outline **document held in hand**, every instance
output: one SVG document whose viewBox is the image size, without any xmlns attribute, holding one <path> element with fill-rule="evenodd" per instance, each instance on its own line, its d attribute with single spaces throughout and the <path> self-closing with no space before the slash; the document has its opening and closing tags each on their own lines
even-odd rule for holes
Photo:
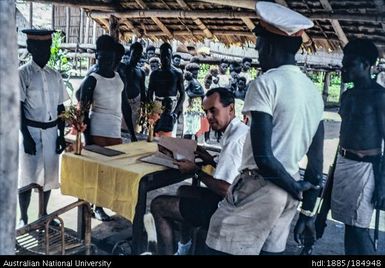
<svg viewBox="0 0 385 268">
<path fill-rule="evenodd" d="M 179 167 L 174 164 L 175 161 L 185 159 L 194 162 L 195 158 L 194 152 L 196 151 L 197 145 L 196 141 L 192 140 L 176 138 L 168 137 L 160 137 L 158 144 L 158 151 L 153 154 L 149 156 L 144 157 L 139 160 L 154 164 L 162 165 L 168 167 L 177 169 Z"/>
</svg>

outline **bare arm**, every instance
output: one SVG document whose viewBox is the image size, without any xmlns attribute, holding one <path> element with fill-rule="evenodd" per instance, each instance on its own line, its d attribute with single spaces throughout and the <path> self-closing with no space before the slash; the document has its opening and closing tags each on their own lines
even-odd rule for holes
<svg viewBox="0 0 385 268">
<path fill-rule="evenodd" d="M 310 147 L 307 153 L 308 162 L 305 171 L 304 180 L 309 182 L 314 185 L 320 185 L 322 181 L 323 171 L 323 156 L 324 134 L 324 125 L 322 120 L 319 125 L 316 133 L 313 139 Z M 319 195 L 319 189 L 312 189 L 303 193 L 303 198 L 302 207 L 304 210 L 313 211 L 317 198 Z"/>
<path fill-rule="evenodd" d="M 122 99 L 122 113 L 127 126 L 131 136 L 131 141 L 137 141 L 136 135 L 135 133 L 133 124 L 132 119 L 132 112 L 131 107 L 128 102 L 128 98 L 126 94 L 125 90 L 123 90 L 121 95 Z"/>
<path fill-rule="evenodd" d="M 23 138 L 23 140 L 24 152 L 28 154 L 35 155 L 36 153 L 36 145 L 27 127 L 25 114 L 24 107 L 24 102 L 20 102 L 21 121 L 20 128 Z"/>
<path fill-rule="evenodd" d="M 177 86 L 178 86 L 177 90 L 179 93 L 179 99 L 178 99 L 176 107 L 174 111 L 173 112 L 178 115 L 179 115 L 180 112 L 182 112 L 182 106 L 185 99 L 185 91 L 183 81 L 183 76 L 180 72 L 180 74 L 178 74 L 178 81 Z"/>
<path fill-rule="evenodd" d="M 155 74 L 153 73 L 151 73 L 149 83 L 147 95 L 147 102 L 149 102 L 153 101 L 153 99 L 155 88 Z"/>
<path fill-rule="evenodd" d="M 288 173 L 283 166 L 273 154 L 271 146 L 272 131 L 273 127 L 272 120 L 272 116 L 266 113 L 253 111 L 251 112 L 252 120 L 250 131 L 251 131 L 251 140 L 254 159 L 261 173 L 265 179 L 270 181 L 283 189 L 293 196 L 292 197 L 298 200 L 302 200 L 302 192 L 312 188 L 311 184 L 307 182 L 296 182 Z"/>
<path fill-rule="evenodd" d="M 187 160 L 181 160 L 174 163 L 179 167 L 179 169 L 182 174 L 187 173 L 193 173 L 195 172 L 198 176 L 199 180 L 200 180 L 211 190 L 223 197 L 226 195 L 228 188 L 230 184 L 224 180 L 216 179 L 210 175 L 209 175 L 201 170 L 201 168 L 197 166 L 194 162 Z"/>
<path fill-rule="evenodd" d="M 93 93 L 97 82 L 95 78 L 91 76 L 89 76 L 84 82 L 81 87 L 80 90 L 80 105 L 82 110 L 84 105 L 89 108 L 91 106 L 87 105 L 93 103 Z M 90 130 L 91 128 L 89 114 L 89 110 L 86 110 L 84 116 L 84 122 L 87 126 L 86 130 L 84 132 L 85 136 L 86 144 L 91 144 Z"/>
<path fill-rule="evenodd" d="M 373 202 L 376 208 L 380 209 L 385 210 L 385 163 L 384 148 L 383 146 L 382 156 L 380 161 L 379 172 L 378 176 L 376 176 L 374 196 L 373 197 Z M 384 110 L 385 104 L 385 91 L 380 92 L 376 98 L 376 111 L 379 129 L 382 139 L 382 144 L 385 144 L 385 108 Z"/>
<path fill-rule="evenodd" d="M 142 69 L 141 71 L 141 75 L 142 74 L 140 83 L 140 87 L 141 101 L 143 104 L 146 101 L 147 97 L 146 98 L 145 83 L 145 73 Z"/>
<path fill-rule="evenodd" d="M 224 198 L 230 185 L 227 181 L 216 179 L 202 171 L 198 171 L 199 178 L 208 188 Z"/>
<path fill-rule="evenodd" d="M 59 135 L 56 142 L 56 153 L 60 154 L 61 153 L 65 150 L 66 146 L 65 138 L 64 137 L 65 121 L 59 118 L 58 119 L 57 124 L 58 122 L 58 127 Z M 57 108 L 57 114 L 59 115 L 66 110 L 63 104 L 59 104 Z"/>
</svg>

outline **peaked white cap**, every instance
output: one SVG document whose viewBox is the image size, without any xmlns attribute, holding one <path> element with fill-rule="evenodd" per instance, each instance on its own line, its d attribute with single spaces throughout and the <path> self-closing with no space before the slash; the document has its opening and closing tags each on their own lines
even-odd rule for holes
<svg viewBox="0 0 385 268">
<path fill-rule="evenodd" d="M 310 28 L 314 26 L 313 22 L 309 19 L 301 14 L 286 7 L 275 3 L 262 1 L 258 1 L 256 4 L 256 12 L 260 19 L 260 25 L 268 31 L 272 32 L 276 34 L 290 36 L 301 36 L 304 30 Z"/>
</svg>

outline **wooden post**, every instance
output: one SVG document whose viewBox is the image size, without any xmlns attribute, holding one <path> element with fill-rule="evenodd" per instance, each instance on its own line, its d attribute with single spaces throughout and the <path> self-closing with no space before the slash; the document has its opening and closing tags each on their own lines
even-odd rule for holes
<svg viewBox="0 0 385 268">
<path fill-rule="evenodd" d="M 96 44 L 96 21 L 93 21 L 93 31 L 92 44 Z"/>
<path fill-rule="evenodd" d="M 325 105 L 326 105 L 328 96 L 329 96 L 329 92 L 328 94 L 329 89 L 331 76 L 331 72 L 330 71 L 326 71 L 324 74 L 323 87 L 322 96 L 324 104 Z"/>
<path fill-rule="evenodd" d="M 83 40 L 84 25 L 84 21 L 83 16 L 84 18 L 84 12 L 83 8 L 80 8 L 80 22 L 79 37 L 79 44 L 82 44 L 84 39 Z"/>
<path fill-rule="evenodd" d="M 15 1 L 11 0 L 0 1 L 0 31 L 3 35 L 0 39 L 0 116 L 0 181 L 1 181 L 0 194 L 0 255 L 14 255 L 15 251 L 15 235 L 16 207 L 18 168 L 18 154 L 19 116 L 20 109 L 17 64 L 17 51 L 15 14 Z"/>
<path fill-rule="evenodd" d="M 55 27 L 55 6 L 56 5 L 52 4 L 51 17 L 51 27 L 54 31 Z"/>
<path fill-rule="evenodd" d="M 88 16 L 86 18 L 86 26 L 84 39 L 84 43 L 87 44 L 89 43 L 89 28 L 90 20 Z"/>
<path fill-rule="evenodd" d="M 109 32 L 110 36 L 114 38 L 116 40 L 114 41 L 119 41 L 119 24 L 117 18 L 115 16 L 111 15 L 109 21 Z"/>
<path fill-rule="evenodd" d="M 66 43 L 69 43 L 70 41 L 69 37 L 70 33 L 70 7 L 66 7 L 66 39 L 65 37 Z"/>
<path fill-rule="evenodd" d="M 31 30 L 33 27 L 33 2 L 30 2 L 29 9 L 29 26 Z"/>
</svg>

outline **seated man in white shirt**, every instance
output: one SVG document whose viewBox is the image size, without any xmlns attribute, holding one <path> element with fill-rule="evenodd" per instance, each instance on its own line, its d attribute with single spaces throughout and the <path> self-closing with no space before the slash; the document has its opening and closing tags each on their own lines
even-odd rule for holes
<svg viewBox="0 0 385 268">
<path fill-rule="evenodd" d="M 208 152 L 199 147 L 196 153 L 198 158 L 201 158 L 205 164 L 209 164 L 216 167 L 214 174 L 210 175 L 204 172 L 193 162 L 185 160 L 176 162 L 179 168 L 182 173 L 191 173 L 195 171 L 199 180 L 205 184 L 207 188 L 192 186 L 182 186 L 178 191 L 181 196 L 172 196 L 164 195 L 156 197 L 151 204 L 151 211 L 154 217 L 158 236 L 158 253 L 169 255 L 174 253 L 172 222 L 177 221 L 182 222 L 181 240 L 178 244 L 178 250 L 176 255 L 187 255 L 191 245 L 190 232 L 192 226 L 208 227 L 211 216 L 217 208 L 219 203 L 225 196 L 228 188 L 238 174 L 238 169 L 241 164 L 241 159 L 243 146 L 249 128 L 235 117 L 234 96 L 227 88 L 215 88 L 208 91 L 203 101 L 203 108 L 205 111 L 210 125 L 213 130 L 223 132 L 223 137 L 221 141 L 222 150 L 216 163 Z"/>
</svg>

